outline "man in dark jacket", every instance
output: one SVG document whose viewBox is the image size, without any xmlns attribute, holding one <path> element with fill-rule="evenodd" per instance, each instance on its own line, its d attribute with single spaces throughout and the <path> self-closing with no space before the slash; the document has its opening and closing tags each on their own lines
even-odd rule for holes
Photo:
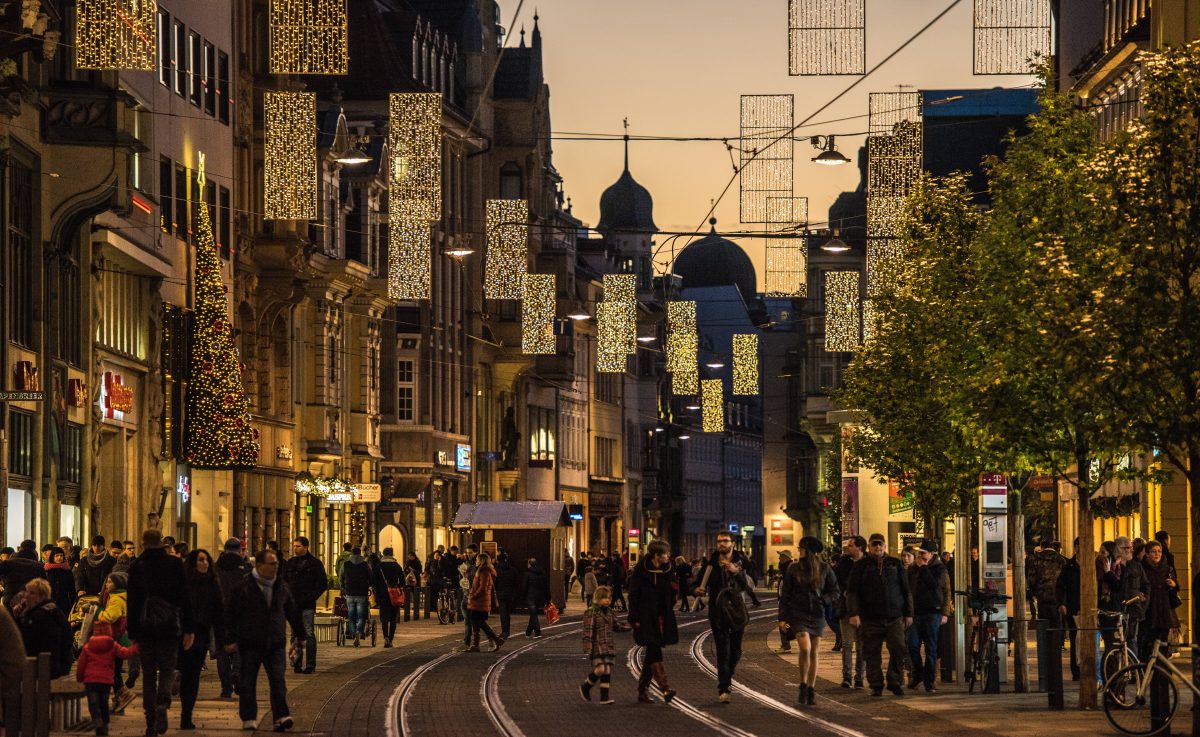
<svg viewBox="0 0 1200 737">
<path fill-rule="evenodd" d="M 286 581 L 290 589 L 292 598 L 300 614 L 304 625 L 305 641 L 304 654 L 299 654 L 293 664 L 295 672 L 314 673 L 316 664 L 317 644 L 315 633 L 314 620 L 317 601 L 328 589 L 328 580 L 325 569 L 321 561 L 311 554 L 309 539 L 303 536 L 293 539 L 292 550 L 293 556 L 289 561 L 286 573 Z"/>
<path fill-rule="evenodd" d="M 0 562 L 0 582 L 4 587 L 3 604 L 11 610 L 13 598 L 20 592 L 24 590 L 27 583 L 35 578 L 47 578 L 43 564 L 39 562 L 36 543 L 31 540 L 24 540 L 12 558 Z"/>
<path fill-rule="evenodd" d="M 86 595 L 95 596 L 100 594 L 105 580 L 112 571 L 117 560 L 106 549 L 104 536 L 97 535 L 92 538 L 90 549 L 87 554 L 81 558 L 74 571 L 77 596 L 82 596 Z"/>
<path fill-rule="evenodd" d="M 276 572 L 279 562 L 277 554 L 273 550 L 265 549 L 256 553 L 254 570 L 233 590 L 226 604 L 225 619 L 229 644 L 226 649 L 240 652 L 243 674 L 242 687 L 239 694 L 239 714 L 245 730 L 256 730 L 258 713 L 256 686 L 259 669 L 264 668 L 268 679 L 270 704 L 276 732 L 290 729 L 293 723 L 286 699 L 285 673 L 288 644 L 287 630 L 290 625 L 292 647 L 297 650 L 306 633 L 306 627 L 288 586 Z"/>
<path fill-rule="evenodd" d="M 835 612 L 838 618 L 842 644 L 841 656 L 842 660 L 842 688 L 850 688 L 853 680 L 853 688 L 863 688 L 865 666 L 862 656 L 862 645 L 858 627 L 851 625 L 846 610 L 846 592 L 854 565 L 865 557 L 868 542 L 861 536 L 856 535 L 846 540 L 843 546 L 843 553 L 833 568 L 841 594 L 836 605 Z"/>
<path fill-rule="evenodd" d="M 497 557 L 496 568 L 496 576 L 494 584 L 494 592 L 497 603 L 501 627 L 501 636 L 506 639 L 509 635 L 511 622 L 511 612 L 515 606 L 518 588 L 518 582 L 517 571 L 513 568 L 510 558 L 507 553 L 502 553 Z"/>
<path fill-rule="evenodd" d="M 536 559 L 531 557 L 527 562 L 527 569 L 523 577 L 522 586 L 529 611 L 529 619 L 525 635 L 529 638 L 538 638 L 542 637 L 539 615 L 543 608 L 549 604 L 550 600 L 549 578 L 544 569 L 538 564 Z"/>
<path fill-rule="evenodd" d="M 194 637 L 193 614 L 182 560 L 167 553 L 159 529 L 147 529 L 142 536 L 143 551 L 130 565 L 127 595 L 127 622 L 129 636 L 138 643 L 143 673 L 143 698 L 147 737 L 165 733 L 167 726 L 167 717 L 181 636 L 183 650 L 192 648 Z"/>
<path fill-rule="evenodd" d="M 1055 587 L 1058 604 L 1057 610 L 1058 618 L 1054 625 L 1060 636 L 1065 628 L 1070 642 L 1070 664 L 1073 680 L 1079 680 L 1080 672 L 1077 657 L 1077 617 L 1080 610 L 1080 599 L 1081 571 L 1078 559 L 1078 537 L 1073 544 L 1074 554 L 1062 568 Z"/>
<path fill-rule="evenodd" d="M 249 574 L 251 567 L 244 557 L 241 542 L 238 538 L 231 538 L 225 541 L 222 551 L 215 563 L 216 578 L 223 600 L 227 600 L 234 588 Z M 230 698 L 237 689 L 239 684 L 240 658 L 236 652 L 227 652 L 222 648 L 217 651 L 216 656 L 218 674 L 221 684 L 221 698 Z"/>
<path fill-rule="evenodd" d="M 742 654 L 742 642 L 745 623 L 726 622 L 725 611 L 718 599 L 722 590 L 732 587 L 740 599 L 742 592 L 748 591 L 746 567 L 749 563 L 740 551 L 734 550 L 732 535 L 726 531 L 717 534 L 716 548 L 706 561 L 699 574 L 700 582 L 696 590 L 697 595 L 707 595 L 709 600 L 708 617 L 717 657 L 718 681 L 718 700 L 722 703 L 728 703 L 733 679 Z M 755 598 L 754 603 L 757 607 L 759 603 Z"/>
<path fill-rule="evenodd" d="M 409 551 L 403 570 L 403 578 L 406 591 L 406 602 L 404 608 L 404 621 L 410 621 L 410 618 L 419 620 L 421 609 L 419 595 L 422 589 L 421 580 L 423 569 L 422 563 L 415 553 Z"/>
<path fill-rule="evenodd" d="M 949 588 L 949 579 L 944 566 L 937 554 L 937 540 L 925 539 L 917 550 L 915 561 L 908 571 L 914 614 L 913 626 L 908 630 L 908 647 L 913 670 L 909 687 L 915 689 L 918 683 L 923 683 L 927 692 L 934 693 L 940 628 L 947 622 L 952 610 Z M 924 645 L 924 661 L 920 655 Z"/>
<path fill-rule="evenodd" d="M 854 565 L 847 584 L 847 612 L 850 624 L 859 628 L 869 685 L 873 696 L 881 696 L 884 686 L 884 674 L 882 668 L 882 647 L 886 643 L 889 654 L 889 663 L 886 682 L 888 689 L 897 696 L 903 696 L 901 669 L 905 650 L 904 629 L 912 624 L 913 602 L 906 573 L 900 560 L 887 555 L 886 542 L 882 534 L 874 533 L 869 537 L 868 554 Z"/>
</svg>

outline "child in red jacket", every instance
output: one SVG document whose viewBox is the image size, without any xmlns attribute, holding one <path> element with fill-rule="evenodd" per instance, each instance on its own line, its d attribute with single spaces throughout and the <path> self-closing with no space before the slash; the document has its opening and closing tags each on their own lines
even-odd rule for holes
<svg viewBox="0 0 1200 737">
<path fill-rule="evenodd" d="M 98 737 L 103 737 L 108 734 L 109 714 L 108 696 L 113 684 L 117 658 L 126 659 L 137 654 L 138 649 L 136 644 L 130 647 L 125 647 L 113 640 L 111 624 L 97 620 L 93 626 L 92 634 L 80 654 L 77 663 L 77 680 L 85 685 L 89 711 Z"/>
</svg>

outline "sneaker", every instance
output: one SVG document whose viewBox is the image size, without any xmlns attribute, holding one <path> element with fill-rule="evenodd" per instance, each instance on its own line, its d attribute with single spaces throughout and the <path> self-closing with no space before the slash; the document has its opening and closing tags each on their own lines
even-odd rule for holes
<svg viewBox="0 0 1200 737">
<path fill-rule="evenodd" d="M 925 689 L 927 693 L 934 694 L 939 693 L 936 687 L 932 685 L 926 685 Z"/>
<path fill-rule="evenodd" d="M 598 703 L 602 705 L 611 705 L 616 702 L 610 697 L 600 700 Z"/>
<path fill-rule="evenodd" d="M 881 697 L 882 695 L 883 689 L 879 688 L 880 689 L 872 688 L 870 691 L 870 695 L 873 697 Z"/>
<path fill-rule="evenodd" d="M 843 646 L 839 643 L 833 646 L 832 651 L 833 652 L 841 652 Z"/>
<path fill-rule="evenodd" d="M 480 648 L 477 645 L 465 646 L 461 651 L 464 652 L 480 652 Z"/>
<path fill-rule="evenodd" d="M 354 637 L 353 644 L 356 648 L 360 647 L 360 636 L 356 633 Z"/>
<path fill-rule="evenodd" d="M 242 731 L 253 731 L 257 729 L 257 720 L 252 719 L 250 720 L 243 720 L 242 725 Z"/>
<path fill-rule="evenodd" d="M 289 715 L 275 721 L 273 729 L 277 732 L 282 732 L 291 729 L 293 726 L 293 720 Z"/>
<path fill-rule="evenodd" d="M 718 699 L 719 703 L 728 704 L 732 700 L 728 691 L 721 691 L 718 695 Z"/>
<path fill-rule="evenodd" d="M 536 632 L 538 633 L 534 633 L 533 638 L 536 639 L 540 639 L 542 636 L 541 632 Z"/>
<path fill-rule="evenodd" d="M 856 678 L 854 682 L 854 689 L 864 689 L 864 682 L 862 678 Z"/>
<path fill-rule="evenodd" d="M 843 679 L 841 683 L 841 687 L 845 689 L 850 689 L 851 687 L 851 683 L 850 679 Z"/>
</svg>

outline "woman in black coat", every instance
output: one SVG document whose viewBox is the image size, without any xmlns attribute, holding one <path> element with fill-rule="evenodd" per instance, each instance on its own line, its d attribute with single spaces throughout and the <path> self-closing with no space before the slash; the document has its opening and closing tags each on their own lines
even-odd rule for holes
<svg viewBox="0 0 1200 737">
<path fill-rule="evenodd" d="M 682 556 L 678 556 L 675 561 L 674 570 L 679 593 L 680 603 L 679 611 L 686 612 L 690 610 L 688 599 L 688 593 L 691 587 L 691 580 L 693 576 L 693 571 L 690 563 Z"/>
<path fill-rule="evenodd" d="M 44 564 L 45 574 L 51 585 L 52 597 L 57 607 L 65 613 L 71 613 L 77 596 L 74 576 L 63 550 L 56 548 L 50 554 L 50 560 Z"/>
<path fill-rule="evenodd" d="M 659 686 L 667 703 L 675 697 L 675 691 L 669 687 L 663 661 L 663 647 L 678 643 L 679 637 L 674 611 L 675 589 L 675 573 L 671 562 L 669 545 L 665 541 L 655 540 L 648 545 L 646 552 L 629 578 L 629 621 L 633 629 L 635 643 L 645 648 L 644 662 L 638 685 L 638 702 L 649 703 L 648 689 L 652 677 Z"/>
<path fill-rule="evenodd" d="M 1156 541 L 1151 541 L 1146 544 L 1145 555 L 1142 562 L 1149 585 L 1142 635 L 1142 643 L 1141 652 L 1149 656 L 1152 644 L 1157 640 L 1165 644 L 1169 638 L 1169 633 L 1174 621 L 1171 603 L 1171 590 L 1177 590 L 1177 583 L 1174 579 L 1174 573 L 1170 566 L 1164 559 L 1162 544 Z"/>
<path fill-rule="evenodd" d="M 404 572 L 393 554 L 393 548 L 389 547 L 383 550 L 383 557 L 373 553 L 368 558 L 371 574 L 371 586 L 379 612 L 379 618 L 382 628 L 385 648 L 392 648 L 400 607 L 392 604 L 389 588 L 399 588 L 404 591 Z"/>
<path fill-rule="evenodd" d="M 825 626 L 825 605 L 838 598 L 839 591 L 834 571 L 817 556 L 824 547 L 818 539 L 807 536 L 800 541 L 799 556 L 783 573 L 778 604 L 779 631 L 793 635 L 798 648 L 799 678 L 799 703 L 812 705 L 815 701 L 814 689 L 819 641 Z"/>
<path fill-rule="evenodd" d="M 195 638 L 192 646 L 189 650 L 180 649 L 178 653 L 179 689 L 181 707 L 180 728 L 184 730 L 196 729 L 191 717 L 197 699 L 200 682 L 200 675 L 210 650 L 214 644 L 219 647 L 224 644 L 224 604 L 212 557 L 205 549 L 197 549 L 190 552 L 185 560 L 185 577 L 194 620 Z"/>
<path fill-rule="evenodd" d="M 25 585 L 23 602 L 18 608 L 19 613 L 18 622 L 27 657 L 36 657 L 41 653 L 48 653 L 50 657 L 50 672 L 52 678 L 58 678 L 70 672 L 73 656 L 71 645 L 71 633 L 66 613 L 59 609 L 52 598 L 50 585 L 47 579 L 37 577 Z"/>
</svg>

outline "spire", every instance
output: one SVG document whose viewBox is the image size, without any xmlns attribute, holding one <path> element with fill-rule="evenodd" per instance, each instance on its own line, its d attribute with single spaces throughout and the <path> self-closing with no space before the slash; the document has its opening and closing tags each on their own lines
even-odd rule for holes
<svg viewBox="0 0 1200 737">
<path fill-rule="evenodd" d="M 629 145 L 630 139 L 629 132 L 629 121 L 627 117 L 624 120 L 624 127 L 625 131 L 624 138 L 624 171 L 629 172 Z"/>
<path fill-rule="evenodd" d="M 540 48 L 541 44 L 541 35 L 539 27 L 539 16 L 535 8 L 535 14 L 533 18 L 534 24 L 532 34 L 532 44 L 534 48 Z"/>
<path fill-rule="evenodd" d="M 520 33 L 520 48 L 526 48 L 525 37 L 526 32 L 523 24 Z"/>
</svg>

